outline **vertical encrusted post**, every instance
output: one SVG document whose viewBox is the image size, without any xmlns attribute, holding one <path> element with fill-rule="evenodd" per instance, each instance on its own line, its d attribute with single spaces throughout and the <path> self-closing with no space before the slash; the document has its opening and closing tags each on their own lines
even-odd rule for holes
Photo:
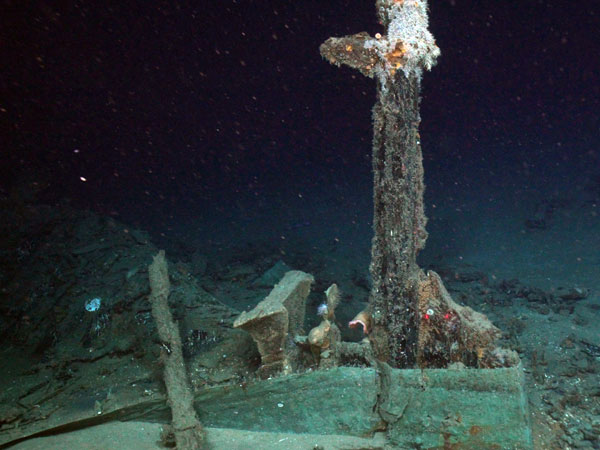
<svg viewBox="0 0 600 450">
<path fill-rule="evenodd" d="M 163 249 L 153 259 L 152 263 L 149 267 L 149 277 L 151 290 L 150 299 L 153 316 L 157 324 L 158 335 L 163 345 L 162 357 L 164 365 L 164 379 L 167 390 L 168 400 L 172 413 L 172 425 L 178 450 L 194 450 L 203 448 L 204 440 L 204 431 L 193 407 L 193 395 L 189 383 L 185 363 L 183 359 L 181 339 L 178 327 L 171 314 L 168 303 L 170 287 L 167 264 Z"/>
<path fill-rule="evenodd" d="M 373 109 L 374 131 L 372 160 L 374 175 L 374 236 L 372 244 L 371 274 L 373 282 L 369 308 L 371 328 L 368 332 L 377 357 L 396 367 L 409 367 L 415 365 L 417 356 L 419 317 L 419 284 L 423 274 L 416 262 L 417 253 L 424 247 L 427 236 L 423 200 L 424 189 L 422 159 L 418 130 L 420 120 L 419 109 L 420 80 L 423 69 L 431 69 L 440 51 L 428 29 L 427 2 L 420 0 L 376 0 L 378 17 L 385 30 L 384 36 L 378 33 L 373 37 L 364 32 L 339 38 L 329 38 L 320 48 L 322 56 L 335 65 L 345 64 L 376 80 L 377 84 L 377 102 Z"/>
</svg>

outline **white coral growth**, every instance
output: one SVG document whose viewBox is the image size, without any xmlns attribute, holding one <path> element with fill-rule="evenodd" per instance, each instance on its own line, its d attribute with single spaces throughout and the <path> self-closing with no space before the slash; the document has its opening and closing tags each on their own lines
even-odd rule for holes
<svg viewBox="0 0 600 450">
<path fill-rule="evenodd" d="M 402 64 L 399 68 L 406 76 L 415 75 L 420 78 L 422 74 L 422 68 L 431 69 L 435 64 L 440 52 L 431 33 L 428 28 L 427 4 L 425 0 L 380 0 L 378 4 L 379 14 L 387 28 L 387 35 L 379 39 L 370 39 L 365 43 L 365 47 L 375 49 L 381 61 L 387 61 L 387 56 L 399 48 L 403 50 Z M 378 75 L 390 76 L 394 74 L 397 69 L 389 62 L 379 69 L 385 72 Z"/>
</svg>

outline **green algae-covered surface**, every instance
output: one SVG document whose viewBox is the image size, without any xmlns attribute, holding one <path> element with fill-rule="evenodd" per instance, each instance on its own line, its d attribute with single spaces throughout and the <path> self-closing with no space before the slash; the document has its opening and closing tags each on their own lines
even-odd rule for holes
<svg viewBox="0 0 600 450">
<path fill-rule="evenodd" d="M 342 367 L 324 371 L 313 371 L 238 385 L 211 387 L 196 395 L 196 407 L 203 424 L 213 430 L 238 430 L 242 432 L 234 438 L 239 443 L 246 436 L 277 436 L 277 441 L 289 436 L 291 442 L 300 435 L 365 438 L 376 436 L 371 446 L 365 440 L 359 448 L 381 448 L 432 449 L 436 448 L 471 449 L 532 449 L 526 398 L 523 393 L 521 368 L 445 370 L 399 370 L 381 366 L 377 369 Z M 141 399 L 137 402 L 131 397 L 100 415 L 91 408 L 88 412 L 81 410 L 77 417 L 66 414 L 49 421 L 47 428 L 38 423 L 35 430 L 22 430 L 24 436 L 38 436 L 42 432 L 70 432 L 113 421 L 139 421 L 164 423 L 169 421 L 169 410 L 163 396 Z M 17 437 L 13 430 L 12 439 L 3 439 L 5 445 Z"/>
</svg>

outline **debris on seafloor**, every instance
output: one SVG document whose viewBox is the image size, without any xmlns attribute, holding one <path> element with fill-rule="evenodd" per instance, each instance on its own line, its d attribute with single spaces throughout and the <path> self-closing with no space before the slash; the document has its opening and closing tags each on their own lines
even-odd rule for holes
<svg viewBox="0 0 600 450">
<path fill-rule="evenodd" d="M 165 253 L 162 249 L 154 258 L 148 269 L 150 286 L 151 290 L 149 299 L 152 309 L 152 313 L 157 325 L 158 335 L 162 342 L 161 361 L 164 368 L 164 380 L 172 415 L 171 425 L 177 447 L 181 450 L 194 450 L 202 448 L 205 443 L 205 432 L 198 418 L 194 405 L 193 393 L 189 382 L 187 369 L 183 356 L 182 342 L 178 324 L 173 318 L 168 302 L 170 291 L 170 283 Z"/>
</svg>

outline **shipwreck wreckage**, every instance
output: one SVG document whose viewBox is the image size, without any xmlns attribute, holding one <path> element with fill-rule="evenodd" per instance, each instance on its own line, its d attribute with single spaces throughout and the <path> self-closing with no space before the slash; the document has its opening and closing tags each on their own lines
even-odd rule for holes
<svg viewBox="0 0 600 450">
<path fill-rule="evenodd" d="M 180 449 L 211 448 L 211 436 L 223 429 L 240 430 L 237 439 L 256 442 L 262 434 L 290 440 L 286 448 L 310 448 L 299 438 L 309 436 L 312 448 L 497 448 L 532 449 L 526 398 L 523 389 L 522 369 L 516 352 L 496 346 L 501 332 L 482 314 L 454 302 L 437 273 L 420 269 L 416 256 L 427 240 L 422 159 L 419 132 L 420 82 L 424 70 L 432 69 L 440 52 L 428 28 L 427 2 L 423 0 L 376 0 L 377 15 L 386 33 L 371 36 L 364 31 L 353 35 L 330 38 L 320 46 L 321 55 L 331 64 L 348 66 L 375 80 L 378 98 L 373 109 L 374 236 L 372 243 L 370 272 L 372 279 L 368 308 L 358 313 L 349 325 L 361 328 L 365 338 L 360 342 L 343 342 L 334 314 L 341 297 L 335 283 L 326 290 L 320 325 L 305 333 L 306 300 L 315 279 L 310 274 L 296 270 L 288 271 L 265 299 L 236 318 L 233 327 L 250 334 L 260 353 L 260 365 L 253 380 L 242 386 L 227 384 L 208 387 L 192 394 L 177 324 L 169 311 L 169 276 L 164 252 L 158 253 L 149 269 L 152 311 L 163 347 L 161 359 L 167 394 L 142 401 L 127 395 L 99 415 L 95 408 L 53 418 L 50 422 L 6 434 L 0 443 L 0 447 L 43 432 L 60 432 L 115 420 L 141 420 L 170 422 L 171 437 Z M 258 447 L 271 448 L 265 441 Z M 283 448 L 274 441 L 272 448 Z"/>
</svg>

